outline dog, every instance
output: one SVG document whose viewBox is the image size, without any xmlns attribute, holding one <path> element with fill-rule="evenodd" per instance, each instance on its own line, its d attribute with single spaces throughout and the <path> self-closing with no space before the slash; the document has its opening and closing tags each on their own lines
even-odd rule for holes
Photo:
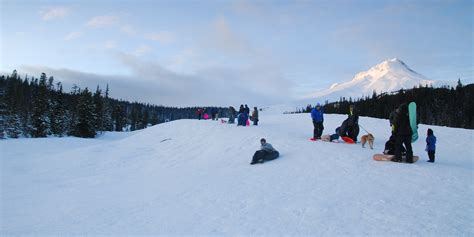
<svg viewBox="0 0 474 237">
<path fill-rule="evenodd" d="M 373 135 L 369 133 L 370 134 L 365 135 L 364 134 L 361 138 L 362 147 L 365 148 L 365 143 L 366 145 L 367 141 L 371 149 L 373 149 L 374 137 Z"/>
</svg>

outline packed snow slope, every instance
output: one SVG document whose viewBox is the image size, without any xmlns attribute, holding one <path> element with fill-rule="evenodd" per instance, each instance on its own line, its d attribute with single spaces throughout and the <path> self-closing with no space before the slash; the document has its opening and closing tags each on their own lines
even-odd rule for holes
<svg viewBox="0 0 474 237">
<path fill-rule="evenodd" d="M 286 235 L 332 236 L 336 235 L 409 236 L 474 236 L 473 130 L 430 126 L 438 139 L 435 164 L 428 163 L 424 147 L 425 132 L 428 126 L 420 125 L 421 139 L 413 144 L 415 153 L 422 158 L 416 164 L 409 164 L 372 161 L 372 154 L 381 152 L 390 132 L 388 121 L 362 117 L 359 123 L 375 135 L 375 149 L 371 150 L 358 144 L 352 145 L 340 143 L 312 142 L 308 140 L 312 133 L 312 125 L 309 114 L 285 115 L 261 115 L 260 126 L 239 127 L 214 121 L 183 120 L 166 123 L 132 133 L 108 133 L 97 139 L 61 138 L 1 140 L 1 216 L 0 235 L 111 235 L 246 235 L 263 236 Z M 263 164 L 251 166 L 249 162 L 263 136 L 282 154 L 279 159 Z M 332 133 L 345 117 L 341 115 L 326 115 L 324 134 Z"/>
<path fill-rule="evenodd" d="M 308 98 L 319 98 L 331 101 L 338 101 L 340 97 L 344 97 L 348 100 L 350 96 L 354 99 L 372 95 L 374 90 L 376 93 L 396 91 L 400 89 L 410 89 L 415 86 L 435 84 L 435 81 L 430 80 L 408 67 L 401 59 L 393 58 L 374 66 L 368 70 L 356 74 L 352 80 L 340 84 L 336 83 L 329 88 L 328 89 L 316 92 L 308 96 Z"/>
</svg>

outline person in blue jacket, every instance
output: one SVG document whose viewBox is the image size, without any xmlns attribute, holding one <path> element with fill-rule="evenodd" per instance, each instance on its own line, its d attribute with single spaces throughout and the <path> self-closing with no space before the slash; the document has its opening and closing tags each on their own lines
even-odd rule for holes
<svg viewBox="0 0 474 237">
<path fill-rule="evenodd" d="M 427 132 L 426 145 L 427 143 L 426 148 L 425 150 L 427 151 L 429 159 L 428 162 L 430 162 L 434 163 L 435 161 L 436 140 L 436 135 L 435 137 L 432 129 L 428 129 Z"/>
<path fill-rule="evenodd" d="M 312 119 L 314 128 L 313 133 L 313 137 L 311 140 L 321 139 L 321 136 L 323 132 L 324 128 L 323 124 L 324 120 L 323 114 L 324 114 L 323 108 L 321 107 L 320 103 L 317 103 L 316 107 L 312 109 L 311 114 Z"/>
</svg>

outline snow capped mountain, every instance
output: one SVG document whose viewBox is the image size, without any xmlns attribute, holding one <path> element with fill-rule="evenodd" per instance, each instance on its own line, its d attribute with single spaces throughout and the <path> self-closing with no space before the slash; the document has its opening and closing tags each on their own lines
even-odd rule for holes
<svg viewBox="0 0 474 237">
<path fill-rule="evenodd" d="M 333 84 L 329 89 L 316 92 L 310 95 L 308 98 L 319 98 L 331 101 L 338 100 L 340 96 L 345 97 L 360 98 L 361 96 L 372 95 L 373 91 L 376 91 L 377 93 L 395 91 L 403 88 L 408 89 L 420 85 L 432 84 L 435 81 L 430 80 L 413 70 L 400 59 L 395 58 L 393 59 L 387 60 L 371 68 L 367 71 L 361 72 L 355 75 L 355 77 L 350 81 L 339 84 L 337 83 Z"/>
</svg>

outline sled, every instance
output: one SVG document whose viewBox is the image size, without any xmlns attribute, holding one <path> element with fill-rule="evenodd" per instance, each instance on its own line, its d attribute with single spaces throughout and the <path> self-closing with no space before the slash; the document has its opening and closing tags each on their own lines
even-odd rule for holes
<svg viewBox="0 0 474 237">
<path fill-rule="evenodd" d="M 378 161 L 390 161 L 396 156 L 394 155 L 378 154 L 374 154 L 376 155 L 373 155 L 373 160 Z M 413 158 L 413 163 L 414 163 L 419 160 L 419 157 L 414 155 Z M 402 156 L 402 162 L 400 163 L 406 163 L 406 156 Z"/>
<path fill-rule="evenodd" d="M 309 138 L 310 141 L 317 141 L 317 139 L 313 138 Z"/>
<path fill-rule="evenodd" d="M 355 144 L 355 141 L 349 137 L 341 136 L 341 138 L 345 143 L 354 144 Z"/>
</svg>

